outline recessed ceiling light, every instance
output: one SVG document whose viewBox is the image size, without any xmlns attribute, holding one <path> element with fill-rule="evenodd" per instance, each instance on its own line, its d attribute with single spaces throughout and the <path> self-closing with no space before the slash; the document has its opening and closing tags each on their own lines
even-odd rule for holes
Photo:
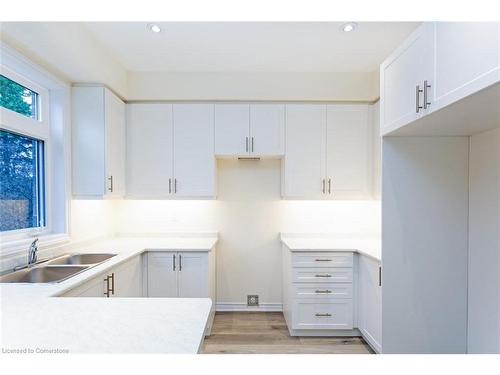
<svg viewBox="0 0 500 375">
<path fill-rule="evenodd" d="M 344 32 L 350 32 L 354 31 L 357 26 L 357 24 L 353 22 L 348 22 L 350 23 L 346 23 L 341 26 L 341 30 Z"/>
<path fill-rule="evenodd" d="M 161 27 L 156 24 L 148 24 L 147 28 L 152 32 L 157 33 L 161 32 Z"/>
</svg>

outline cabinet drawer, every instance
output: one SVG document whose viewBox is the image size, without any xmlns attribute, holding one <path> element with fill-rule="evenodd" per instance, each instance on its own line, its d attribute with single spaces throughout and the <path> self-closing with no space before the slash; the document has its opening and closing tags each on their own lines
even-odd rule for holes
<svg viewBox="0 0 500 375">
<path fill-rule="evenodd" d="M 348 299 L 352 298 L 352 290 L 353 288 L 352 283 L 340 283 L 336 284 L 329 284 L 325 286 L 324 284 L 293 284 L 293 297 L 297 299 L 309 298 L 320 299 Z"/>
<path fill-rule="evenodd" d="M 307 268 L 292 268 L 292 275 L 292 282 L 303 283 L 348 283 L 352 282 L 353 278 L 353 272 L 352 268 Z"/>
<path fill-rule="evenodd" d="M 295 267 L 352 267 L 353 263 L 353 254 L 345 252 L 346 253 L 330 252 L 317 252 L 313 253 L 307 252 L 302 253 L 292 253 L 292 266 Z"/>
<path fill-rule="evenodd" d="M 316 300 L 304 300 L 295 300 L 293 307 L 293 329 L 353 329 L 353 307 L 352 300 L 324 300 L 320 301 Z"/>
</svg>

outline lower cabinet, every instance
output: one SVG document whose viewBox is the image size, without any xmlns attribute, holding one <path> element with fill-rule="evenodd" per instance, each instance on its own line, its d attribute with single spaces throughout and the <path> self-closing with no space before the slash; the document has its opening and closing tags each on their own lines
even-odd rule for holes
<svg viewBox="0 0 500 375">
<path fill-rule="evenodd" d="M 212 307 L 206 330 L 206 336 L 210 335 L 212 325 L 215 313 L 216 293 L 215 262 L 215 247 L 209 251 L 198 252 L 190 251 L 179 252 L 165 251 L 161 251 L 147 252 L 145 260 L 147 263 L 145 269 L 147 274 L 144 276 L 145 284 L 145 292 L 148 297 L 167 297 L 190 298 L 210 298 L 212 301 Z"/>
<path fill-rule="evenodd" d="M 376 352 L 380 353 L 382 349 L 382 310 L 381 265 L 380 261 L 358 254 L 358 328 L 365 339 Z"/>
<path fill-rule="evenodd" d="M 141 256 L 137 256 L 111 269 L 106 272 L 63 294 L 63 297 L 142 297 L 142 263 Z"/>
<path fill-rule="evenodd" d="M 326 250 L 292 251 L 284 244 L 283 249 L 283 313 L 291 336 L 362 336 L 377 354 L 382 352 L 381 267 L 381 262 L 365 255 L 344 251 Z"/>
<path fill-rule="evenodd" d="M 192 297 L 197 298 L 210 297 L 212 286 L 210 282 L 209 261 L 209 253 L 205 252 L 149 252 L 147 255 L 147 293 L 148 297 Z"/>
</svg>

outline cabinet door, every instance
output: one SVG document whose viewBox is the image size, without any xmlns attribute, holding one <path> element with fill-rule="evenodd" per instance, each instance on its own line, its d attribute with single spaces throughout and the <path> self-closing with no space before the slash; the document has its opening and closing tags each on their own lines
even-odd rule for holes
<svg viewBox="0 0 500 375">
<path fill-rule="evenodd" d="M 371 140 L 367 105 L 328 105 L 327 112 L 327 179 L 327 188 L 329 197 L 351 199 L 371 197 L 370 181 L 371 173 Z"/>
<path fill-rule="evenodd" d="M 172 190 L 173 160 L 173 139 L 172 104 L 128 104 L 127 110 L 127 196 L 141 198 L 162 198 L 169 197 Z"/>
<path fill-rule="evenodd" d="M 312 104 L 308 105 L 286 105 L 286 150 L 284 164 L 284 196 L 291 198 L 322 198 L 326 197 L 323 191 L 325 180 L 325 170 L 326 156 L 325 152 L 326 140 L 326 105 L 321 105 Z"/>
<path fill-rule="evenodd" d="M 103 279 L 106 277 L 103 275 L 101 275 L 71 290 L 62 295 L 64 297 L 104 297 L 104 284 Z"/>
<path fill-rule="evenodd" d="M 358 279 L 359 284 L 358 289 L 359 296 L 358 317 L 358 327 L 365 338 L 376 351 L 380 353 L 382 349 L 382 323 L 381 288 L 379 285 L 379 272 L 380 262 L 364 256 L 359 256 Z"/>
<path fill-rule="evenodd" d="M 285 128 L 285 109 L 284 105 L 274 104 L 256 104 L 250 106 L 250 144 L 249 148 L 252 155 L 259 156 L 280 156 L 284 154 Z"/>
<path fill-rule="evenodd" d="M 188 197 L 215 197 L 215 168 L 214 145 L 214 106 L 210 104 L 176 104 L 173 106 L 174 138 L 174 180 L 173 191 L 175 196 Z"/>
<path fill-rule="evenodd" d="M 208 288 L 208 255 L 205 253 L 196 253 L 187 252 L 179 254 L 178 283 L 179 297 L 209 297 Z"/>
<path fill-rule="evenodd" d="M 215 154 L 219 156 L 229 156 L 248 155 L 250 146 L 249 131 L 249 104 L 215 104 Z"/>
<path fill-rule="evenodd" d="M 119 266 L 111 272 L 114 272 L 115 284 L 114 297 L 142 297 L 142 266 L 141 257 L 138 256 Z"/>
<path fill-rule="evenodd" d="M 147 273 L 148 271 L 147 282 L 148 297 L 178 297 L 177 276 L 178 258 L 176 253 L 150 252 L 147 256 Z"/>
<path fill-rule="evenodd" d="M 125 104 L 108 89 L 105 89 L 105 103 L 106 153 L 106 195 L 111 196 L 123 196 L 125 193 Z"/>
<path fill-rule="evenodd" d="M 73 195 L 82 197 L 85 196 L 102 197 L 106 192 L 105 150 L 104 95 L 104 91 L 103 87 L 72 87 L 72 94 L 72 183 Z"/>
<path fill-rule="evenodd" d="M 426 112 L 423 108 L 417 109 L 417 107 L 423 107 L 423 92 L 417 93 L 417 84 L 423 91 L 423 82 L 428 80 L 432 86 L 433 70 L 433 23 L 423 23 L 381 66 L 380 72 L 381 92 L 380 106 L 381 116 L 381 129 L 382 135 L 415 120 Z M 431 94 L 432 90 L 428 90 L 428 101 L 432 101 Z"/>
<path fill-rule="evenodd" d="M 499 81 L 500 77 L 500 22 L 435 22 L 435 29 L 435 79 L 433 83 L 434 99 L 430 109 L 436 110 Z"/>
</svg>

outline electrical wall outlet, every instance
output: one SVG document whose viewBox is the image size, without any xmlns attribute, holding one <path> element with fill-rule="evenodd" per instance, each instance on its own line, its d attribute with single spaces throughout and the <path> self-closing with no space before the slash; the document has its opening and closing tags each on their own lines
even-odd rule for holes
<svg viewBox="0 0 500 375">
<path fill-rule="evenodd" d="M 247 295 L 247 306 L 258 306 L 259 304 L 259 296 L 257 295 Z"/>
</svg>

